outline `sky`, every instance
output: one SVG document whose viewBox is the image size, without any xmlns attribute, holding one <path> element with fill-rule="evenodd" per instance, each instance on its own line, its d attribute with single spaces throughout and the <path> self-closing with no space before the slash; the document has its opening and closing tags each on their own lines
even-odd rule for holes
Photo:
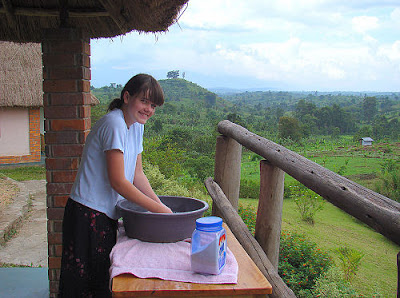
<svg viewBox="0 0 400 298">
<path fill-rule="evenodd" d="M 355 91 L 400 92 L 400 0 L 262 0 L 189 0 L 178 21 L 165 33 L 148 34 L 133 32 L 110 39 L 92 39 L 91 46 L 92 86 L 97 87 L 107 86 L 111 83 L 124 84 L 136 73 L 149 73 L 159 80 L 167 78 L 168 71 L 179 70 L 182 77 L 207 89 L 224 88 L 253 91 L 257 90 L 288 91 Z"/>
</svg>

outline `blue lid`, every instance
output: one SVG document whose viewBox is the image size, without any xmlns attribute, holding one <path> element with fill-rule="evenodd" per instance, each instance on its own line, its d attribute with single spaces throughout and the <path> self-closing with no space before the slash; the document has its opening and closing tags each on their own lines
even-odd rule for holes
<svg viewBox="0 0 400 298">
<path fill-rule="evenodd" d="M 196 220 L 196 229 L 204 231 L 218 231 L 222 229 L 222 218 L 214 216 L 210 216 L 208 217 L 202 217 Z"/>
</svg>

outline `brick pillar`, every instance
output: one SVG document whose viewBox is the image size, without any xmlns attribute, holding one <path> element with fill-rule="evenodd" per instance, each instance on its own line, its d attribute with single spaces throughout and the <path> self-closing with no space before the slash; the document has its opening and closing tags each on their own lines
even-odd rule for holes
<svg viewBox="0 0 400 298">
<path fill-rule="evenodd" d="M 56 297 L 60 272 L 62 243 L 62 222 L 65 204 L 69 195 L 79 164 L 85 140 L 91 126 L 90 117 L 90 39 L 85 37 L 81 30 L 72 28 L 61 28 L 43 31 L 42 51 L 43 55 L 43 79 L 45 130 L 46 155 L 48 241 L 48 265 L 50 297 Z"/>
</svg>

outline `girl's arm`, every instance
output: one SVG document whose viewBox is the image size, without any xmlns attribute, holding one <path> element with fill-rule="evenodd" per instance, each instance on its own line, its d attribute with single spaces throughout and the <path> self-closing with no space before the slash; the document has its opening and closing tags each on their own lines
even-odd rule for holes
<svg viewBox="0 0 400 298">
<path fill-rule="evenodd" d="M 153 190 L 148 180 L 148 179 L 143 170 L 142 161 L 142 156 L 140 153 L 137 158 L 137 159 L 134 178 L 133 184 L 143 193 L 154 200 L 160 203 L 162 202 L 160 200 Z"/>
<path fill-rule="evenodd" d="M 123 153 L 118 150 L 110 150 L 106 152 L 106 157 L 108 177 L 110 182 L 111 186 L 115 190 L 122 196 L 128 200 L 133 202 L 152 212 L 161 213 L 172 213 L 170 209 L 166 206 L 160 202 L 149 196 L 145 194 L 134 185 L 126 179 L 124 172 L 124 164 Z M 141 161 L 140 164 L 141 167 Z"/>
</svg>

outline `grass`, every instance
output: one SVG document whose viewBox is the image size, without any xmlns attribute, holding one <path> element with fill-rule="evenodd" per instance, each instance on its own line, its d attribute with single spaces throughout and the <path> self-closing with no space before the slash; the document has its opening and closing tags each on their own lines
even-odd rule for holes
<svg viewBox="0 0 400 298">
<path fill-rule="evenodd" d="M 26 267 L 30 268 L 34 266 L 33 265 L 31 262 L 31 265 L 21 265 L 17 264 L 7 263 L 0 262 L 0 268 L 5 268 L 3 267 L 7 268 L 10 267 L 17 268 Z M 41 266 L 37 267 L 40 268 L 41 268 Z M 35 268 L 37 268 L 36 266 Z"/>
<path fill-rule="evenodd" d="M 359 184 L 376 191 L 376 184 L 379 180 L 379 176 L 382 163 L 387 159 L 400 160 L 400 143 L 395 143 L 389 144 L 385 143 L 379 144 L 379 143 L 372 146 L 363 146 L 337 147 L 330 145 L 331 150 L 327 150 L 327 148 L 322 146 L 318 149 L 308 150 L 303 149 L 300 153 L 310 160 Z M 259 181 L 259 161 L 251 161 L 255 154 L 246 152 L 243 156 L 242 161 L 241 174 L 241 178 L 248 180 Z M 295 179 L 286 174 L 285 177 L 285 185 L 290 185 L 294 183 Z"/>
<path fill-rule="evenodd" d="M 364 254 L 357 274 L 352 283 L 359 292 L 365 295 L 371 295 L 377 291 L 383 297 L 395 297 L 397 286 L 397 270 L 396 257 L 400 247 L 364 224 L 326 201 L 323 210 L 315 215 L 315 224 L 311 225 L 301 220 L 300 214 L 293 199 L 285 199 L 283 204 L 282 229 L 302 234 L 311 241 L 317 243 L 318 247 L 330 254 L 336 263 L 339 259 L 335 251 L 340 247 L 348 247 L 356 250 Z M 354 146 L 346 147 L 336 147 L 306 150 L 300 153 L 309 159 L 362 185 L 374 191 L 382 163 L 386 159 L 399 159 L 400 153 L 400 144 L 376 144 L 369 147 Z M 251 161 L 251 154 L 243 156 L 241 178 L 248 180 L 259 181 L 259 161 Z M 258 200 L 241 199 L 239 204 L 251 205 L 256 211 Z M 284 184 L 289 185 L 296 181 L 286 174 Z"/>
<path fill-rule="evenodd" d="M 371 294 L 376 290 L 384 297 L 395 297 L 397 286 L 397 271 L 396 258 L 397 254 L 400 250 L 400 246 L 398 246 L 370 228 L 334 206 L 328 202 L 325 203 L 323 210 L 316 214 L 315 220 L 315 224 L 311 225 L 301 220 L 300 216 L 293 199 L 285 199 L 283 204 L 282 229 L 289 232 L 295 232 L 304 235 L 308 239 L 316 243 L 319 248 L 331 255 L 336 263 L 339 259 L 335 252 L 338 247 L 349 247 L 365 254 L 356 276 L 352 283 L 355 288 L 361 293 L 365 295 Z M 250 199 L 241 199 L 240 204 L 250 206 L 256 210 L 258 201 Z"/>
<path fill-rule="evenodd" d="M 38 180 L 42 180 L 46 179 L 46 170 L 44 166 L 24 166 L 22 167 L 4 167 L 0 168 L 0 176 L 5 176 L 17 181 Z"/>
</svg>

